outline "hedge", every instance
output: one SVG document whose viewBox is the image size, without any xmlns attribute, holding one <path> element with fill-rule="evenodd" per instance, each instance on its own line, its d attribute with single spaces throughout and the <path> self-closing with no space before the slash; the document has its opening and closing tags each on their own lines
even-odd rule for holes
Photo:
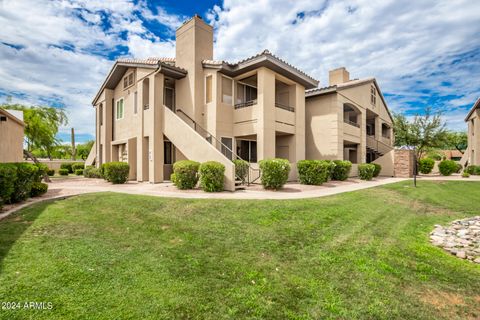
<svg viewBox="0 0 480 320">
<path fill-rule="evenodd" d="M 372 163 L 375 167 L 374 174 L 373 172 L 373 177 L 378 177 L 381 171 L 382 167 L 381 165 L 376 163 Z"/>
<path fill-rule="evenodd" d="M 174 163 L 173 168 L 174 173 L 172 174 L 171 179 L 175 186 L 180 189 L 184 190 L 185 189 L 193 189 L 196 185 L 198 181 L 198 170 L 200 166 L 199 162 L 188 160 L 182 160 Z"/>
<path fill-rule="evenodd" d="M 436 161 L 430 158 L 423 158 L 418 161 L 418 171 L 423 174 L 427 174 L 431 173 L 433 169 Z"/>
<path fill-rule="evenodd" d="M 59 175 L 66 176 L 68 176 L 69 172 L 69 170 L 67 169 L 59 169 Z"/>
<path fill-rule="evenodd" d="M 471 165 L 467 167 L 465 171 L 471 175 L 480 175 L 480 166 L 472 165 Z"/>
<path fill-rule="evenodd" d="M 465 171 L 462 173 L 462 177 L 465 178 L 469 178 L 470 177 L 470 173 L 469 173 Z"/>
<path fill-rule="evenodd" d="M 102 178 L 102 176 L 100 168 L 97 168 L 93 166 L 88 166 L 85 168 L 83 173 L 86 178 Z"/>
<path fill-rule="evenodd" d="M 59 173 L 61 169 L 68 170 L 68 173 L 73 173 L 72 164 L 74 163 L 61 163 Z"/>
<path fill-rule="evenodd" d="M 33 182 L 30 194 L 31 197 L 35 197 L 40 196 L 46 193 L 48 189 L 48 185 L 46 183 L 38 182 Z"/>
<path fill-rule="evenodd" d="M 299 178 L 300 184 L 313 185 L 320 185 L 325 182 L 327 182 L 330 175 L 330 171 L 332 166 L 332 162 L 325 161 L 319 160 L 302 160 L 297 162 L 297 167 Z"/>
<path fill-rule="evenodd" d="M 15 190 L 15 184 L 17 177 L 15 164 L 5 163 L 0 163 L 0 209 L 3 204 L 10 202 L 12 194 Z"/>
<path fill-rule="evenodd" d="M 367 163 L 369 164 L 359 164 L 358 169 L 358 173 L 361 180 L 372 180 L 375 171 L 375 167 L 373 164 Z"/>
<path fill-rule="evenodd" d="M 129 171 L 130 168 L 128 163 L 122 162 L 109 162 L 102 165 L 103 167 L 103 173 L 104 179 L 114 184 L 121 184 L 125 183 L 128 179 Z"/>
<path fill-rule="evenodd" d="M 223 190 L 224 186 L 224 180 L 225 166 L 219 162 L 213 161 L 207 161 L 209 162 L 202 163 L 199 168 L 200 180 L 200 186 L 204 191 L 209 192 L 218 192 Z"/>
<path fill-rule="evenodd" d="M 16 163 L 16 172 L 17 178 L 15 184 L 15 189 L 11 197 L 11 202 L 18 202 L 26 200 L 30 195 L 31 189 L 33 183 L 37 177 L 38 167 L 32 164 L 28 163 Z"/>
<path fill-rule="evenodd" d="M 53 169 L 49 169 L 47 172 L 48 176 L 54 176 L 55 172 L 55 170 Z"/>
<path fill-rule="evenodd" d="M 84 169 L 76 169 L 75 171 L 75 175 L 79 176 L 84 174 Z"/>
<path fill-rule="evenodd" d="M 49 170 L 48 166 L 46 164 L 40 163 L 34 163 L 34 164 L 38 169 L 34 176 L 34 181 L 37 182 L 41 182 L 43 178 L 47 173 Z"/>
<path fill-rule="evenodd" d="M 439 166 L 439 170 L 442 175 L 447 176 L 451 175 L 451 174 L 456 172 L 458 168 L 457 169 L 457 164 L 455 161 L 451 160 L 444 160 L 440 162 Z"/>
<path fill-rule="evenodd" d="M 337 180 L 342 181 L 347 180 L 352 167 L 352 163 L 350 161 L 344 160 L 335 160 L 332 162 L 336 165 L 335 166 L 332 173 L 332 180 Z"/>
<path fill-rule="evenodd" d="M 238 178 L 244 182 L 246 181 L 248 174 L 249 169 L 249 165 L 247 161 L 239 159 L 235 160 L 233 162 L 235 166 L 235 172 L 236 178 Z"/>
<path fill-rule="evenodd" d="M 290 164 L 286 159 L 275 158 L 273 159 L 260 160 L 259 164 L 261 171 L 261 183 L 265 189 L 269 189 L 278 190 L 286 183 L 288 179 L 288 175 L 291 169 Z"/>
<path fill-rule="evenodd" d="M 82 171 L 85 167 L 84 163 L 73 163 L 71 167 L 72 167 L 72 172 L 76 172 L 76 170 L 82 169 Z"/>
<path fill-rule="evenodd" d="M 332 179 L 333 173 L 336 166 L 336 164 L 331 160 L 320 160 L 328 164 L 328 170 L 327 181 L 331 179 Z"/>
</svg>

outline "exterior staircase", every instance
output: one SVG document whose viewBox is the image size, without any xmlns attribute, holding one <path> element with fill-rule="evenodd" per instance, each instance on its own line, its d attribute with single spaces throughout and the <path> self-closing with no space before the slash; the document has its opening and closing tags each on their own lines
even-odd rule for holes
<svg viewBox="0 0 480 320">
<path fill-rule="evenodd" d="M 378 140 L 377 140 L 372 136 L 367 136 L 366 143 L 366 147 L 368 151 L 370 151 L 374 152 L 377 156 L 377 157 L 381 157 L 389 152 L 393 149 L 393 147 Z"/>
<path fill-rule="evenodd" d="M 175 146 L 179 148 L 186 157 L 200 162 L 211 161 L 216 161 L 222 163 L 225 167 L 225 189 L 231 191 L 237 190 L 245 188 L 245 183 L 241 178 L 236 176 L 234 163 L 221 152 L 222 149 L 227 150 L 232 153 L 233 159 L 241 159 L 236 153 L 207 131 L 179 108 L 174 112 L 169 108 L 164 105 L 164 134 Z M 249 163 L 249 173 L 246 183 L 253 183 L 260 175 L 259 170 L 252 168 Z M 250 178 L 250 171 L 258 171 L 258 177 L 254 180 Z"/>
<path fill-rule="evenodd" d="M 85 162 L 85 166 L 89 166 L 94 164 L 96 160 L 96 142 L 94 142 L 94 143 Z"/>
</svg>

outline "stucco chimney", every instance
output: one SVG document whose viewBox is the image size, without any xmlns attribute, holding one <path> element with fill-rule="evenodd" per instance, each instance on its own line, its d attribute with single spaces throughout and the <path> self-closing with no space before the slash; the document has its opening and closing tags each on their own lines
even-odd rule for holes
<svg viewBox="0 0 480 320">
<path fill-rule="evenodd" d="M 199 16 L 195 15 L 176 30 L 176 65 L 186 69 L 190 72 L 190 68 L 194 66 L 198 68 L 197 64 L 204 60 L 209 60 L 213 59 L 213 28 L 209 25 Z"/>
<path fill-rule="evenodd" d="M 349 73 L 344 66 L 336 69 L 329 71 L 329 86 L 331 86 L 347 82 L 350 80 L 349 77 Z"/>
</svg>

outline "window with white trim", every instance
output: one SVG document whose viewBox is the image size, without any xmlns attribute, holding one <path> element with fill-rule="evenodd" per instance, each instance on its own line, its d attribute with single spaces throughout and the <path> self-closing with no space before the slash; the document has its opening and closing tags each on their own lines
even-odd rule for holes
<svg viewBox="0 0 480 320">
<path fill-rule="evenodd" d="M 124 99 L 122 98 L 116 101 L 116 120 L 122 119 L 124 116 Z"/>
<path fill-rule="evenodd" d="M 124 89 L 125 89 L 133 85 L 134 83 L 134 72 L 130 72 L 130 73 L 126 75 L 123 79 L 123 85 Z"/>
</svg>

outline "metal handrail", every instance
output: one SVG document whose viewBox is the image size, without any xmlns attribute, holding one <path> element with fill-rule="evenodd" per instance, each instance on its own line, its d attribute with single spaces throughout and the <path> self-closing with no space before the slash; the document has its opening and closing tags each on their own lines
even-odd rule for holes
<svg viewBox="0 0 480 320">
<path fill-rule="evenodd" d="M 392 151 L 393 147 L 379 140 L 375 139 L 375 135 L 367 135 L 367 147 L 368 145 L 368 141 L 369 139 L 372 145 L 373 143 L 373 145 L 376 150 L 380 150 L 379 147 L 379 145 L 381 145 L 390 151 L 391 149 Z"/>
<path fill-rule="evenodd" d="M 360 128 L 360 124 L 357 123 L 349 120 L 348 119 L 344 119 L 344 123 Z"/>
<path fill-rule="evenodd" d="M 295 108 L 292 107 L 287 105 L 282 104 L 278 102 L 275 102 L 275 107 L 286 110 L 286 111 L 295 112 Z"/>
<path fill-rule="evenodd" d="M 261 170 L 252 167 L 250 162 L 241 158 L 238 154 L 232 150 L 201 126 L 192 118 L 182 110 L 181 109 L 177 109 L 174 111 L 181 113 L 187 117 L 193 124 L 193 126 L 194 130 L 198 132 L 198 129 L 200 129 L 206 137 L 207 141 L 208 141 L 208 138 L 213 138 L 217 144 L 218 143 L 221 147 L 223 147 L 227 150 L 232 153 L 232 156 L 234 156 L 234 159 L 242 160 L 248 163 L 249 168 L 248 173 L 247 181 L 247 185 L 249 185 L 259 179 L 261 174 Z M 250 170 L 251 170 L 255 172 L 259 172 L 259 175 L 254 180 L 250 181 Z M 244 182 L 243 179 L 235 174 L 235 176 Z M 212 145 L 212 141 L 209 141 L 211 143 Z M 231 159 L 228 160 L 232 161 Z"/>
<path fill-rule="evenodd" d="M 253 99 L 255 100 L 252 100 L 240 103 L 234 105 L 234 109 L 239 109 L 252 106 L 256 104 L 257 104 L 257 99 Z"/>
</svg>

